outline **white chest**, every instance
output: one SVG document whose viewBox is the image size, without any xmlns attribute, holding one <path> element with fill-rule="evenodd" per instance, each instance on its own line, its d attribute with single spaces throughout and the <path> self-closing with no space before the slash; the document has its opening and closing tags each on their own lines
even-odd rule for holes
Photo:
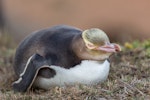
<svg viewBox="0 0 150 100">
<path fill-rule="evenodd" d="M 72 84 L 76 83 L 87 84 L 96 84 L 96 83 L 104 81 L 104 80 L 108 78 L 107 77 L 109 73 L 110 64 L 107 60 L 103 63 L 101 63 L 97 61 L 91 61 L 85 60 L 81 62 L 81 64 L 69 69 L 67 69 L 57 66 L 50 66 L 50 68 L 54 69 L 56 71 L 56 75 L 52 78 L 45 78 L 37 77 L 37 78 L 34 83 L 35 86 L 45 89 L 49 89 L 52 86 L 62 86 L 66 84 Z"/>
</svg>

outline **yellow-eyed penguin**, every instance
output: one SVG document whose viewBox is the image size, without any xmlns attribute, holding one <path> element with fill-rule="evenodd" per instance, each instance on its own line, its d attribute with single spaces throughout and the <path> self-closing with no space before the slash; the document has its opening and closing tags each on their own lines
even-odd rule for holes
<svg viewBox="0 0 150 100">
<path fill-rule="evenodd" d="M 24 92 L 30 89 L 32 86 L 35 87 L 48 90 L 51 86 L 62 86 L 66 84 L 70 85 L 71 84 L 79 83 L 84 84 L 95 84 L 104 81 L 107 77 L 109 73 L 110 64 L 107 59 L 108 59 L 111 54 L 116 52 L 121 51 L 121 49 L 119 45 L 114 43 L 110 43 L 108 36 L 101 30 L 96 28 L 86 29 L 88 30 L 83 31 L 77 28 L 69 26 L 63 25 L 58 25 L 60 26 L 56 26 L 38 31 L 33 33 L 24 39 L 19 46 L 16 51 L 15 57 L 14 60 L 14 70 L 17 76 L 18 76 L 18 80 L 13 83 L 13 89 L 16 91 L 20 92 Z"/>
</svg>

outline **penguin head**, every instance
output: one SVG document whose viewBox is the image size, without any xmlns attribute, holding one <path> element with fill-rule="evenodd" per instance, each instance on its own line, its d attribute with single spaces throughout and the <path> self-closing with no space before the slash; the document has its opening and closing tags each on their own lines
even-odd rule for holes
<svg viewBox="0 0 150 100">
<path fill-rule="evenodd" d="M 114 43 L 110 43 L 109 39 L 105 32 L 97 28 L 91 28 L 93 29 L 89 29 L 82 32 L 82 36 L 83 44 L 84 49 L 80 50 L 81 51 L 79 56 L 80 56 L 81 59 L 94 60 L 103 60 L 108 59 L 110 55 L 116 52 L 122 51 L 121 50 L 121 48 L 118 44 Z"/>
</svg>

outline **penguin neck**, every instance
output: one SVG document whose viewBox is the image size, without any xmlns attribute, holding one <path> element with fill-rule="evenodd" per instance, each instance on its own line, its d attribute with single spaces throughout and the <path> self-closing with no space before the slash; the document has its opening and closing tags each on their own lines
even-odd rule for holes
<svg viewBox="0 0 150 100">
<path fill-rule="evenodd" d="M 83 58 L 80 56 L 86 51 L 85 48 L 86 48 L 83 40 L 81 35 L 82 34 L 78 35 L 73 38 L 71 46 L 72 50 L 78 58 L 78 59 L 83 60 L 88 60 Z"/>
<path fill-rule="evenodd" d="M 82 34 L 75 36 L 72 42 L 72 49 L 73 51 L 80 60 L 95 60 L 100 61 L 97 59 L 100 59 L 96 56 L 92 55 L 90 50 L 86 47 L 85 43 L 81 35 Z"/>
<path fill-rule="evenodd" d="M 87 49 L 81 35 L 82 34 L 75 36 L 72 42 L 72 49 L 75 54 L 78 58 L 78 59 L 83 60 L 93 60 L 91 59 L 90 59 L 89 55 L 87 51 Z"/>
</svg>

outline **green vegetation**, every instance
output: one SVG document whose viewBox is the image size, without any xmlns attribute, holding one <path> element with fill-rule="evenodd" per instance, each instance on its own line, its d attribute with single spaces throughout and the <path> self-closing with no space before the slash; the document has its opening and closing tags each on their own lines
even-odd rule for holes
<svg viewBox="0 0 150 100">
<path fill-rule="evenodd" d="M 147 57 L 148 55 L 150 58 L 150 39 L 144 41 L 143 42 L 137 41 L 135 41 L 131 43 L 126 42 L 124 45 L 124 51 L 129 50 L 139 49 L 143 49 L 145 52 Z"/>
</svg>

